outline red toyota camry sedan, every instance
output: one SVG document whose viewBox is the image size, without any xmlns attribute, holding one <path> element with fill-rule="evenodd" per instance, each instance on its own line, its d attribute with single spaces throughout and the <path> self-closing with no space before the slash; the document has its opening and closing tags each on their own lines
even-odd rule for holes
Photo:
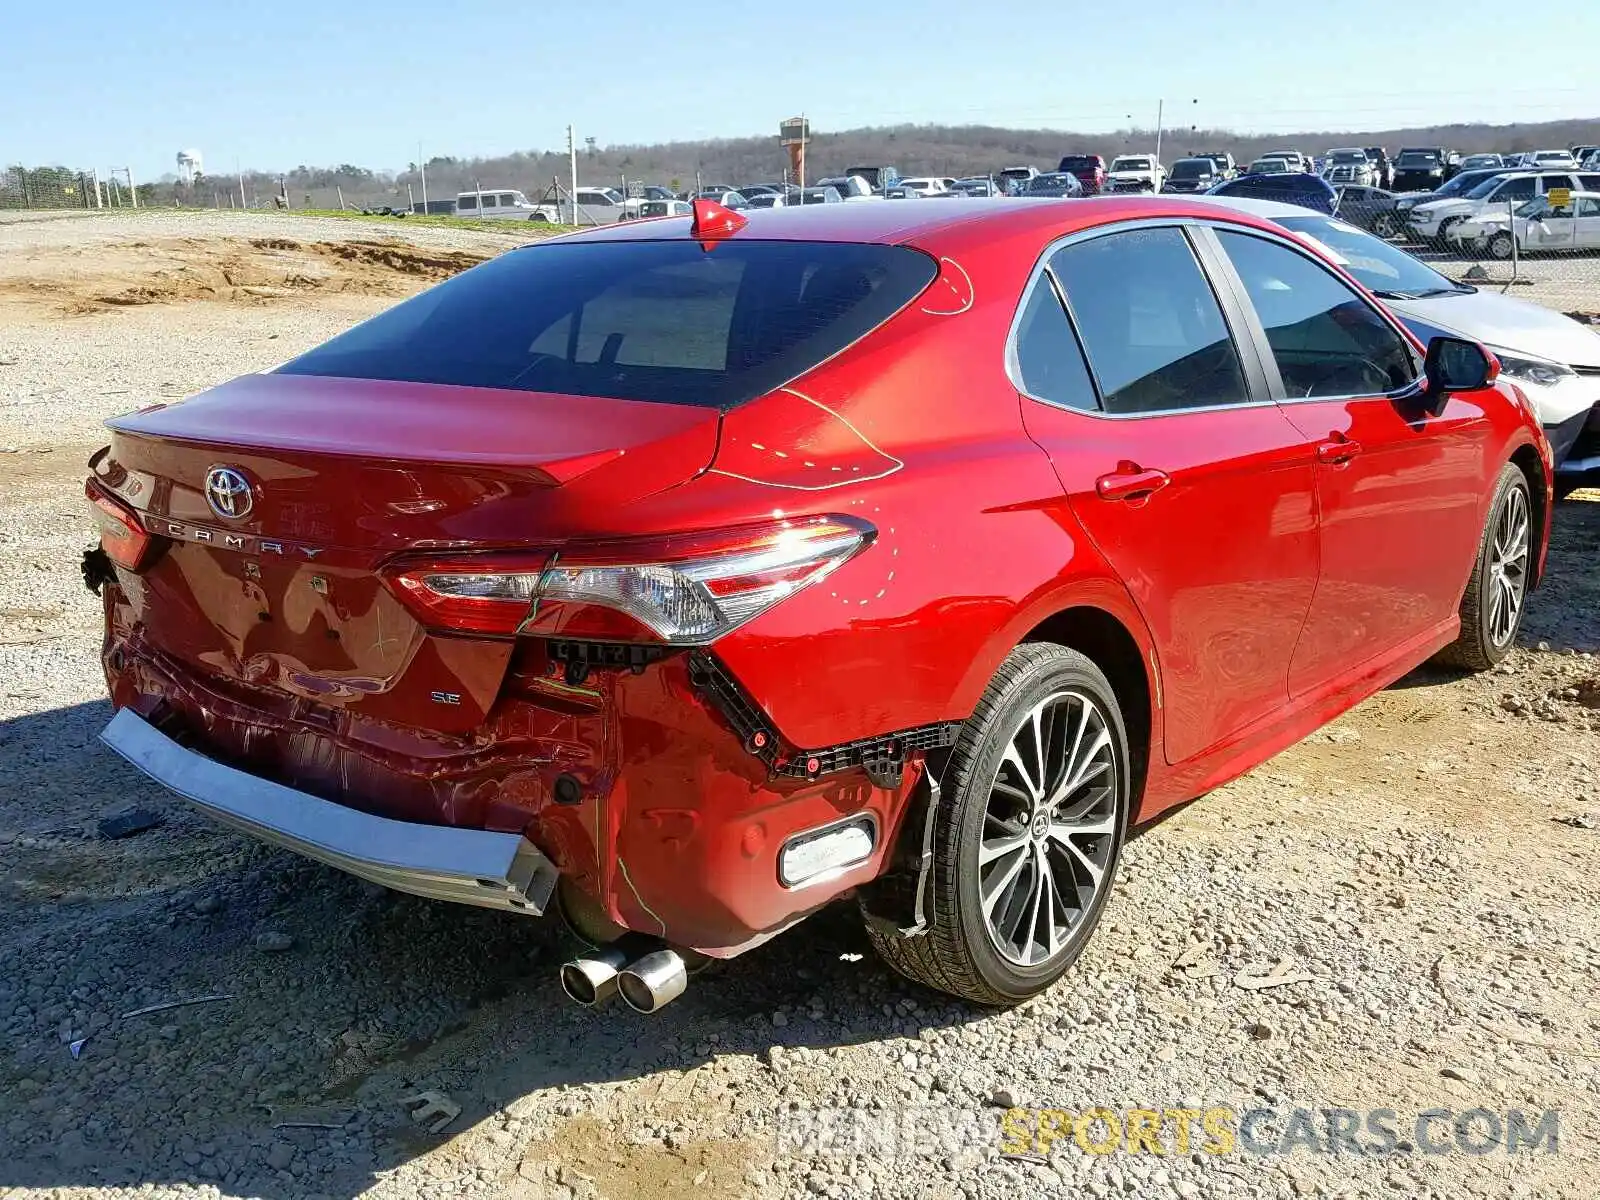
<svg viewBox="0 0 1600 1200">
<path fill-rule="evenodd" d="M 1548 449 L 1527 402 L 1477 344 L 1442 338 L 1425 347 L 1316 248 L 1247 215 L 1176 199 L 817 206 L 736 214 L 702 201 L 692 217 L 630 223 L 516 249 L 427 291 L 274 370 L 115 420 L 86 487 L 103 536 L 84 566 L 105 607 L 104 665 L 116 713 L 102 737 L 127 760 L 220 822 L 400 890 L 534 916 L 558 907 L 591 946 L 561 971 L 569 995 L 654 1011 L 682 992 L 697 964 L 746 952 L 834 900 L 854 898 L 888 963 L 912 978 L 983 1004 L 1016 1004 L 1066 971 L 1101 916 L 1129 827 L 1246 770 L 1431 657 L 1479 670 L 1505 656 L 1544 561 L 1552 484 Z"/>
</svg>

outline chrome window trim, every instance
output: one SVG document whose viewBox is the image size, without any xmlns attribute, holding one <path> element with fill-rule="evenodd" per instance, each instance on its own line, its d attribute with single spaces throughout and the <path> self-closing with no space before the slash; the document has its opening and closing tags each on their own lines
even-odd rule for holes
<svg viewBox="0 0 1600 1200">
<path fill-rule="evenodd" d="M 1266 229 L 1210 214 L 1140 218 L 1080 229 L 1052 240 L 1042 249 L 1024 284 L 1007 333 L 1004 352 L 1004 372 L 1020 396 L 1060 411 L 1077 413 L 1090 418 L 1118 421 L 1167 417 L 1250 408 L 1376 399 L 1403 400 L 1419 395 L 1427 380 L 1420 372 L 1410 384 L 1386 393 L 1365 393 L 1342 396 L 1283 397 L 1146 412 L 1113 413 L 1064 405 L 1029 392 L 1023 384 L 1017 352 L 1017 337 L 1026 306 L 1043 276 L 1072 321 L 1070 310 L 1063 301 L 1065 293 L 1048 270 L 1048 261 L 1062 248 L 1110 234 L 1140 229 L 1196 227 L 1248 234 L 1276 242 L 1310 260 L 1379 315 L 1411 350 L 1412 339 L 1395 317 L 1339 275 L 1308 246 L 1289 231 L 1280 228 Z M 1092 385 L 1103 403 L 1100 385 L 1074 322 L 1073 332 L 1087 366 Z M 1262 364 L 1270 386 L 1276 377 L 1278 392 L 1285 392 L 1274 360 Z M 1213 290 L 1217 287 L 1203 259 L 1196 253 L 1197 264 Z M 1239 335 L 1229 327 L 1241 359 L 1245 348 L 1237 344 Z M 1229 260 L 1228 266 L 1238 286 L 1243 286 Z M 1227 309 L 1219 296 L 1218 303 L 1227 324 Z M 1259 324 L 1252 304 L 1245 311 Z"/>
</svg>

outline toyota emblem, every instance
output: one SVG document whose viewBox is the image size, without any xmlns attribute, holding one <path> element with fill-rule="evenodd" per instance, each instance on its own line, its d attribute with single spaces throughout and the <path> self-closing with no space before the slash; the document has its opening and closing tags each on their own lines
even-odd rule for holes
<svg viewBox="0 0 1600 1200">
<path fill-rule="evenodd" d="M 253 505 L 253 493 L 251 485 L 240 471 L 227 467 L 214 467 L 207 474 L 205 484 L 205 496 L 209 506 L 218 516 L 229 519 L 239 519 L 249 514 Z"/>
</svg>

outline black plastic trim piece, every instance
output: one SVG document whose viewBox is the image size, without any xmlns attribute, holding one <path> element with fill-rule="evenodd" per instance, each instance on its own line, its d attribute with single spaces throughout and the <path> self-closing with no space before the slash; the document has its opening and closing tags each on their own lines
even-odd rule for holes
<svg viewBox="0 0 1600 1200">
<path fill-rule="evenodd" d="M 874 784 L 888 789 L 900 785 L 907 756 L 916 752 L 946 748 L 954 744 L 963 724 L 959 722 L 937 723 L 817 749 L 786 748 L 769 719 L 720 662 L 710 653 L 696 650 L 689 659 L 690 682 L 707 694 L 744 743 L 747 750 L 766 764 L 775 776 L 808 780 L 856 768 L 864 769 Z"/>
<path fill-rule="evenodd" d="M 674 648 L 666 646 L 551 639 L 546 642 L 548 653 L 552 661 L 564 664 L 570 684 L 580 683 L 592 669 L 624 669 L 639 675 L 648 666 L 674 652 Z"/>
<path fill-rule="evenodd" d="M 117 576 L 110 558 L 102 548 L 97 546 L 85 551 L 82 557 L 80 568 L 86 587 L 92 592 L 99 596 L 103 587 L 116 582 Z"/>
</svg>

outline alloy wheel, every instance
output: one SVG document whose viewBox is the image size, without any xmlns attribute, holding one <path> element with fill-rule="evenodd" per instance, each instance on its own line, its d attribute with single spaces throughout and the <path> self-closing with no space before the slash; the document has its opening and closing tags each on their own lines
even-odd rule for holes
<svg viewBox="0 0 1600 1200">
<path fill-rule="evenodd" d="M 1513 487 L 1507 491 L 1492 540 L 1488 574 L 1490 586 L 1488 632 L 1493 645 L 1498 648 L 1506 646 L 1515 634 L 1525 597 L 1531 538 L 1531 524 L 1526 490 L 1521 487 Z"/>
<path fill-rule="evenodd" d="M 978 859 L 980 900 L 988 937 L 1001 955 L 1014 964 L 1036 968 L 1066 949 L 1104 885 L 1114 851 L 1120 817 L 1116 754 L 1109 719 L 1093 699 L 1079 691 L 1060 691 L 1042 699 L 1027 712 L 1010 739 L 990 786 Z"/>
</svg>

